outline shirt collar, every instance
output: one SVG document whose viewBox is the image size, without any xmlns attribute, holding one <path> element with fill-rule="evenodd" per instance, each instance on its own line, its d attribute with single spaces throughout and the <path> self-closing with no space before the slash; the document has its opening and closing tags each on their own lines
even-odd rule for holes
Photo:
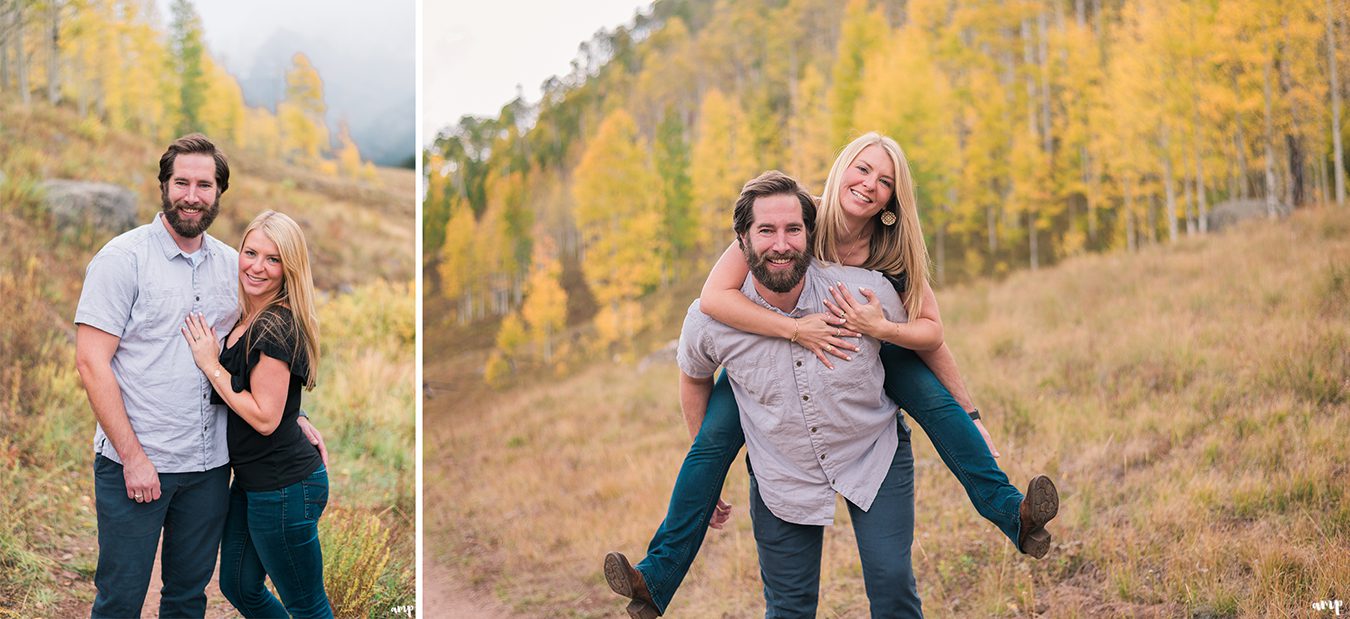
<svg viewBox="0 0 1350 619">
<path fill-rule="evenodd" d="M 820 294 L 817 290 L 812 274 L 817 268 L 815 257 L 809 258 L 807 271 L 803 275 L 803 287 L 792 312 L 786 313 L 763 298 L 755 286 L 755 281 L 752 273 L 747 275 L 741 290 L 748 298 L 760 305 L 778 313 L 794 317 L 798 317 L 812 312 L 813 305 L 811 300 Z"/>
<path fill-rule="evenodd" d="M 156 214 L 152 224 L 152 235 L 160 245 L 166 259 L 171 260 L 176 256 L 182 256 L 195 266 L 202 260 L 215 254 L 211 248 L 210 237 L 204 233 L 202 246 L 195 254 L 200 257 L 194 262 L 191 254 L 182 250 L 177 244 L 166 228 L 163 220 L 164 214 L 161 212 Z"/>
</svg>

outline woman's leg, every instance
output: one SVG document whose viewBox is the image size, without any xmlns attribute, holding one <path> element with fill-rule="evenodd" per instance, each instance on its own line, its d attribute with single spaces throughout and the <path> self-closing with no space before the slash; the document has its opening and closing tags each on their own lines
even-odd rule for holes
<svg viewBox="0 0 1350 619">
<path fill-rule="evenodd" d="M 994 524 L 1017 546 L 1020 526 L 1019 508 L 1023 499 L 1022 493 L 1010 483 L 1005 473 L 1001 470 L 972 420 L 930 369 L 913 351 L 885 343 L 881 350 L 881 358 L 886 371 L 885 388 L 888 395 L 898 404 L 922 427 L 945 464 L 965 489 L 971 502 L 982 516 Z"/>
<path fill-rule="evenodd" d="M 333 617 L 323 585 L 322 556 L 318 535 L 317 522 L 326 505 L 328 497 L 328 481 L 325 469 L 321 467 L 306 479 L 278 490 L 248 493 L 248 530 L 261 563 L 272 580 L 285 607 L 282 616 L 301 618 L 329 618 Z"/>
<path fill-rule="evenodd" d="M 705 537 L 711 516 L 731 465 L 744 443 L 738 410 L 728 378 L 723 374 L 714 385 L 700 430 L 681 467 L 670 500 L 667 515 L 651 541 L 647 555 L 637 566 L 659 610 L 663 612 L 685 576 Z"/>
<path fill-rule="evenodd" d="M 219 584 L 223 595 L 244 617 L 287 617 L 286 609 L 264 586 L 266 574 L 249 532 L 249 507 L 248 494 L 236 485 L 230 489 L 229 507 L 221 543 L 220 570 Z"/>
</svg>

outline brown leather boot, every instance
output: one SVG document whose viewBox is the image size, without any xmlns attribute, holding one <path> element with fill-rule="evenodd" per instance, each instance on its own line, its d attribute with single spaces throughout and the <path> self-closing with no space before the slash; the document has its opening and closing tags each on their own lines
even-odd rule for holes
<svg viewBox="0 0 1350 619">
<path fill-rule="evenodd" d="M 632 619 L 654 619 L 662 615 L 648 590 L 641 572 L 635 569 L 623 554 L 618 552 L 611 552 L 606 555 L 604 562 L 604 570 L 607 582 L 614 592 L 632 600 L 626 610 Z"/>
<path fill-rule="evenodd" d="M 1057 515 L 1059 504 L 1058 492 L 1048 476 L 1040 475 L 1031 480 L 1019 509 L 1020 520 L 1021 521 L 1018 546 L 1021 551 L 1038 559 L 1043 558 L 1049 550 L 1052 535 L 1043 527 Z"/>
</svg>

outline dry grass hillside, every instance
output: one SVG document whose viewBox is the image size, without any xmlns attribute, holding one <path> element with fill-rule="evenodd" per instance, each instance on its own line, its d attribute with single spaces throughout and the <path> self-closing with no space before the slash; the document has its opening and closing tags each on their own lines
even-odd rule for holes
<svg viewBox="0 0 1350 619">
<path fill-rule="evenodd" d="M 113 232 L 59 227 L 40 207 L 39 181 L 55 178 L 111 182 L 130 188 L 137 197 L 138 221 L 147 222 L 158 209 L 157 163 L 165 145 L 82 121 L 69 111 L 37 105 L 27 109 L 0 98 L 0 316 L 0 497 L 0 618 L 88 615 L 96 556 L 90 445 L 95 423 L 74 368 L 73 316 L 87 262 Z M 414 603 L 415 436 L 414 274 L 414 174 L 406 170 L 381 170 L 373 182 L 337 179 L 232 152 L 232 179 L 211 234 L 232 245 L 253 215 L 269 207 L 295 216 L 307 233 L 321 296 L 324 356 L 317 388 L 304 401 L 331 448 L 332 498 L 320 529 L 326 543 L 326 579 L 335 604 L 346 604 L 346 615 Z M 216 592 L 211 599 L 210 616 L 224 616 L 232 610 Z"/>
<path fill-rule="evenodd" d="M 1319 616 L 1313 605 L 1322 600 L 1350 600 L 1350 452 L 1344 446 L 1350 431 L 1350 210 L 1327 207 L 1299 212 L 1286 221 L 1255 221 L 1232 232 L 1133 253 L 1073 258 L 1052 269 L 940 291 L 947 333 L 1002 455 L 1001 464 L 1019 487 L 1037 472 L 1053 475 L 1063 498 L 1051 553 L 1043 562 L 1025 558 L 974 511 L 921 432 L 915 432 L 918 519 L 915 554 L 919 586 L 929 616 L 1194 617 Z M 676 367 L 669 358 L 639 366 L 598 364 L 568 378 L 520 377 L 510 389 L 426 401 L 426 555 L 456 577 L 530 617 L 613 617 L 624 605 L 604 584 L 600 561 L 607 550 L 621 550 L 638 560 L 661 517 L 687 442 L 676 399 Z M 743 464 L 735 465 L 724 494 L 737 508 L 726 531 L 712 531 L 667 616 L 674 617 L 754 617 L 764 612 L 753 540 L 745 509 L 748 484 Z M 827 532 L 820 615 L 827 617 L 866 617 L 867 607 L 852 532 L 842 518 Z M 428 376 L 475 367 L 428 365 Z"/>
</svg>

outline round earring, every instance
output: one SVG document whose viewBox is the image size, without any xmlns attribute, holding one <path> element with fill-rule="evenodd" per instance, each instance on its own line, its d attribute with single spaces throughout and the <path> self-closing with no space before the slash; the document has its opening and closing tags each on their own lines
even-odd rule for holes
<svg viewBox="0 0 1350 619">
<path fill-rule="evenodd" d="M 892 226 L 896 224 L 897 220 L 896 214 L 892 211 L 887 210 L 881 213 L 880 218 L 881 223 L 886 226 Z"/>
</svg>

